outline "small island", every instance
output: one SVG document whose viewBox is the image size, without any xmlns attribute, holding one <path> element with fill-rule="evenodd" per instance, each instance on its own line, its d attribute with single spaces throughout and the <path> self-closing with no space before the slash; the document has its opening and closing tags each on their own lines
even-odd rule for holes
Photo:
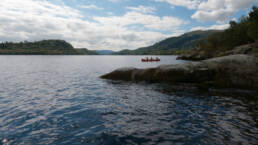
<svg viewBox="0 0 258 145">
<path fill-rule="evenodd" d="M 98 55 L 98 53 L 94 51 L 89 50 L 85 48 L 75 49 L 72 45 L 67 42 L 63 40 L 41 40 L 43 41 L 30 42 L 24 41 L 26 42 L 13 43 L 15 42 L 8 42 L 0 43 L 0 55 Z"/>
</svg>

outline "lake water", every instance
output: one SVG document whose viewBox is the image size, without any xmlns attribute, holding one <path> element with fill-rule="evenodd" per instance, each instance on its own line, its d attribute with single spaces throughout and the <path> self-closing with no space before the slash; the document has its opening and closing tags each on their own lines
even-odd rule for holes
<svg viewBox="0 0 258 145">
<path fill-rule="evenodd" d="M 151 67 L 163 64 L 169 64 L 184 63 L 186 62 L 176 60 L 174 56 L 162 56 L 160 63 L 144 63 L 140 62 L 141 56 L 0 56 L 0 144 L 6 145 L 13 144 L 31 145 L 44 144 L 65 144 L 69 145 L 74 144 L 104 145 L 143 144 L 163 144 L 161 145 L 171 144 L 258 144 L 258 101 L 254 99 L 243 99 L 237 96 L 231 97 L 211 96 L 207 94 L 196 95 L 186 91 L 182 93 L 169 93 L 163 90 L 163 84 L 156 84 L 134 83 L 102 80 L 98 77 L 119 67 L 127 67 L 131 66 L 141 68 Z"/>
</svg>

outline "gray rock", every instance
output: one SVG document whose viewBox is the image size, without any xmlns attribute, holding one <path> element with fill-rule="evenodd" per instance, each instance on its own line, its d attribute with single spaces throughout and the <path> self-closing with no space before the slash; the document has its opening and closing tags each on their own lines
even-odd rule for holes
<svg viewBox="0 0 258 145">
<path fill-rule="evenodd" d="M 192 83 L 197 84 L 204 87 L 235 88 L 248 89 L 258 89 L 258 59 L 255 57 L 244 55 L 233 55 L 229 56 L 221 57 L 198 62 L 191 62 L 182 64 L 170 65 L 162 65 L 158 67 L 145 69 L 127 68 L 118 69 L 110 73 L 101 76 L 101 78 L 106 79 L 116 80 L 135 81 L 160 82 L 173 83 Z"/>
<path fill-rule="evenodd" d="M 254 47 L 254 45 L 252 44 L 246 44 L 248 45 L 244 45 L 236 47 L 233 49 L 229 51 L 223 52 L 220 54 L 218 55 L 230 55 L 243 54 L 247 54 L 252 51 L 252 50 Z"/>
<path fill-rule="evenodd" d="M 203 49 L 197 48 L 193 50 L 192 50 L 186 54 L 179 55 L 177 58 L 177 59 L 184 60 L 188 60 L 197 61 L 204 60 L 216 57 L 226 56 L 230 55 L 245 54 L 251 55 L 254 56 L 258 56 L 257 53 L 258 45 L 258 41 L 256 41 L 256 42 L 244 45 L 238 46 L 232 49 L 233 50 L 222 51 L 224 50 L 214 51 L 210 51 L 207 49 Z"/>
</svg>

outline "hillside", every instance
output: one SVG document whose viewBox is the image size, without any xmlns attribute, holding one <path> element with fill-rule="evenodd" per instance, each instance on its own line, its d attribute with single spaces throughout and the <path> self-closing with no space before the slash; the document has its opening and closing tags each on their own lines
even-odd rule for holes
<svg viewBox="0 0 258 145">
<path fill-rule="evenodd" d="M 121 55 L 166 55 L 175 54 L 179 52 L 179 51 L 183 51 L 195 48 L 199 41 L 207 37 L 213 33 L 218 31 L 212 30 L 208 30 L 210 31 L 195 31 L 183 34 L 183 35 L 176 37 L 172 37 L 159 42 L 151 46 L 147 47 L 139 48 L 135 50 L 123 50 L 116 53 L 114 54 Z"/>
<path fill-rule="evenodd" d="M 10 42 L 0 43 L 0 54 L 3 55 L 86 55 L 97 54 L 96 52 L 85 49 L 74 49 L 73 46 L 65 41 L 61 40 L 41 40 L 43 41 L 31 42 L 22 42 L 16 43 Z"/>
<path fill-rule="evenodd" d="M 89 50 L 85 48 L 77 48 L 75 49 L 78 53 L 79 52 L 80 55 L 99 55 L 99 53 L 93 50 Z"/>
<path fill-rule="evenodd" d="M 205 39 L 199 42 L 197 48 L 192 50 L 184 55 L 179 57 L 179 58 L 183 59 L 194 60 L 201 60 L 216 57 L 229 55 L 236 54 L 246 54 L 251 55 L 258 56 L 258 7 L 253 7 L 253 8 L 249 13 L 247 16 L 244 16 L 240 18 L 238 22 L 234 21 L 230 21 L 230 28 L 229 28 L 224 31 L 214 33 Z"/>
</svg>

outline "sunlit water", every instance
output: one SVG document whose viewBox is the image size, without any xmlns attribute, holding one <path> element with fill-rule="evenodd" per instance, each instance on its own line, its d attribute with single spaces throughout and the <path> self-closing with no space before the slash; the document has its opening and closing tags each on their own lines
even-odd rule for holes
<svg viewBox="0 0 258 145">
<path fill-rule="evenodd" d="M 97 145 L 102 144 L 107 145 L 140 144 L 252 144 L 258 144 L 258 100 L 242 99 L 237 96 L 233 97 L 227 97 L 203 95 L 195 95 L 187 92 L 177 95 L 161 91 L 162 84 L 154 84 L 119 82 L 108 81 L 100 79 L 99 76 L 120 67 L 127 67 L 132 66 L 140 68 L 151 67 L 163 64 L 185 63 L 182 61 L 177 61 L 174 56 L 167 56 L 161 57 L 162 62 L 156 63 L 140 63 L 141 56 L 0 56 L 0 144 L 21 144 L 25 145 L 48 144 L 84 144 Z"/>
</svg>

